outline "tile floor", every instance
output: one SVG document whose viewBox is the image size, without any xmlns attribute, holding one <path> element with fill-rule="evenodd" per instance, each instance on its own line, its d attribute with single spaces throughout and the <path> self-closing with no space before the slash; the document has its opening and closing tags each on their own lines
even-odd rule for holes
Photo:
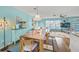
<svg viewBox="0 0 79 59">
<path fill-rule="evenodd" d="M 71 34 L 69 34 L 70 36 L 70 47 L 72 52 L 79 52 L 79 37 Z"/>
</svg>

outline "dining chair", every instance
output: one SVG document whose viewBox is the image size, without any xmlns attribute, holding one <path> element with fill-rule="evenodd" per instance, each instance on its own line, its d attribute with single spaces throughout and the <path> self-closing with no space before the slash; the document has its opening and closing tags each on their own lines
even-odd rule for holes
<svg viewBox="0 0 79 59">
<path fill-rule="evenodd" d="M 60 36 L 48 36 L 52 38 L 52 44 L 53 52 L 70 52 L 70 48 L 69 47 L 70 43 L 70 39 L 65 37 L 64 38 Z"/>
<path fill-rule="evenodd" d="M 32 39 L 27 38 L 25 37 L 21 37 L 20 50 L 20 51 L 25 52 L 37 52 L 38 50 L 38 45 L 39 47 L 38 42 L 36 42 Z"/>
<path fill-rule="evenodd" d="M 53 41 L 49 42 L 50 41 L 49 37 L 49 33 L 46 33 L 44 43 L 44 49 L 46 50 L 53 51 L 53 47 L 51 43 L 53 43 L 51 42 Z M 54 39 L 52 38 L 51 38 L 52 40 Z"/>
</svg>

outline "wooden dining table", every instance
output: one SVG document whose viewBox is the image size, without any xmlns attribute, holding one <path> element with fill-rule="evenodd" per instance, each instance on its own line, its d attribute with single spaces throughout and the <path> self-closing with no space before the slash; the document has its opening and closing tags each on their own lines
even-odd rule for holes
<svg viewBox="0 0 79 59">
<path fill-rule="evenodd" d="M 30 39 L 37 40 L 39 43 L 39 51 L 42 52 L 43 50 L 43 45 L 45 38 L 46 40 L 45 35 L 47 33 L 42 33 L 38 30 L 33 30 L 35 31 L 31 31 L 29 32 L 24 34 L 23 37 Z M 20 40 L 20 45 L 22 42 L 22 40 Z"/>
</svg>

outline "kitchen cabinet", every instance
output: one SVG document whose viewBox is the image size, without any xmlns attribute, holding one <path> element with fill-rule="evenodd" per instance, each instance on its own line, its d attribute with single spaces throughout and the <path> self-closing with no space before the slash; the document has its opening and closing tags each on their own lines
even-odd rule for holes
<svg viewBox="0 0 79 59">
<path fill-rule="evenodd" d="M 12 30 L 12 42 L 16 42 L 16 34 L 15 31 L 17 30 Z"/>
<path fill-rule="evenodd" d="M 19 40 L 21 35 L 23 35 L 26 31 L 26 29 L 18 29 L 20 30 L 16 30 L 16 40 Z"/>
<path fill-rule="evenodd" d="M 0 29 L 0 49 L 4 47 L 4 33 L 3 29 Z"/>
<path fill-rule="evenodd" d="M 16 30 L 12 30 L 12 42 L 16 42 L 16 41 L 20 40 L 20 36 L 24 34 L 26 31 L 26 29 L 14 29 Z"/>
<path fill-rule="evenodd" d="M 11 29 L 7 28 L 6 30 L 5 28 L 5 46 L 10 45 L 12 42 L 12 34 Z"/>
</svg>

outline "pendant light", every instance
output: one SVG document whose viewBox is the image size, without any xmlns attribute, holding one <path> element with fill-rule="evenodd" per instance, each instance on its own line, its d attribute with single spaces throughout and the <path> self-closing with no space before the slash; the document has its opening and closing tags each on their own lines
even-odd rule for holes
<svg viewBox="0 0 79 59">
<path fill-rule="evenodd" d="M 34 10 L 36 11 L 36 15 L 34 16 L 33 21 L 37 21 L 41 20 L 41 18 L 38 12 L 39 12 L 38 9 L 38 7 L 35 7 Z"/>
</svg>

